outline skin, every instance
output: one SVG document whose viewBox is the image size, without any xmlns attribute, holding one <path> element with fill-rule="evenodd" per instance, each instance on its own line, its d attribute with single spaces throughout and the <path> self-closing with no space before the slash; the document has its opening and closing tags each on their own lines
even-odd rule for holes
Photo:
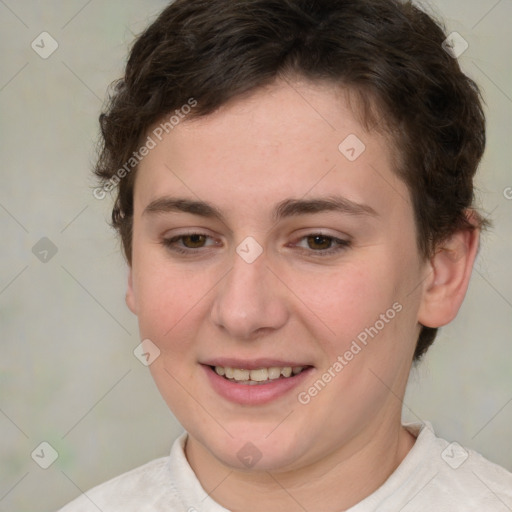
<svg viewBox="0 0 512 512">
<path fill-rule="evenodd" d="M 429 260 L 418 252 L 412 207 L 407 187 L 392 171 L 397 149 L 381 134 L 365 131 L 343 93 L 330 86 L 297 80 L 292 83 L 281 81 L 226 105 L 213 114 L 182 122 L 159 143 L 140 164 L 135 185 L 132 259 L 126 303 L 138 317 L 141 339 L 150 339 L 161 351 L 150 369 L 163 398 L 189 434 L 185 453 L 203 488 L 219 503 L 232 511 L 305 510 L 337 511 L 353 506 L 381 486 L 413 446 L 415 439 L 401 425 L 401 405 L 421 324 L 437 328 L 454 318 L 465 294 L 478 243 L 478 230 L 455 233 Z M 302 386 L 269 403 L 255 406 L 234 404 L 216 394 L 200 363 L 219 356 L 249 360 L 261 358 L 300 361 L 313 367 Z M 298 402 L 297 394 L 313 385 L 351 345 L 352 341 L 397 302 L 403 308 L 306 406 Z M 272 220 L 275 205 L 287 199 L 322 199 L 335 194 L 371 208 L 374 214 L 322 211 Z M 175 211 L 145 212 L 150 203 L 165 196 L 206 201 L 222 212 L 223 220 Z M 349 134 L 355 134 L 367 146 L 363 154 L 352 163 L 337 148 Z M 264 252 L 250 265 L 236 253 L 237 246 L 249 235 L 258 241 Z M 191 233 L 207 234 L 202 246 L 180 238 L 173 246 L 191 251 L 184 256 L 164 245 L 163 240 Z M 339 251 L 324 256 L 318 255 L 333 239 L 321 239 L 318 245 L 306 237 L 317 233 L 350 242 Z M 255 467 L 245 467 L 236 454 L 249 441 L 262 455 Z"/>
</svg>

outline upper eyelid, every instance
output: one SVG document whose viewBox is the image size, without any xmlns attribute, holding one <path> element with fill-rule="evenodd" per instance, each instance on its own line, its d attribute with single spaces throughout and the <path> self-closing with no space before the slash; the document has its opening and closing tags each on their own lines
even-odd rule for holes
<svg viewBox="0 0 512 512">
<path fill-rule="evenodd" d="M 325 229 L 320 228 L 312 230 L 308 228 L 303 229 L 305 230 L 298 230 L 301 234 L 295 234 L 294 237 L 296 239 L 301 239 L 310 236 L 322 236 L 330 238 L 337 239 L 349 238 L 350 237 L 346 234 L 339 233 L 335 234 L 329 232 Z"/>
</svg>

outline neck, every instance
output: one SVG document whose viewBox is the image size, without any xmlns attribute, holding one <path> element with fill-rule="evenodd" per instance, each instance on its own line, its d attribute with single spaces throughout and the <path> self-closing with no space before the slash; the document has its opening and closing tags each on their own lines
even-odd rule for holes
<svg viewBox="0 0 512 512">
<path fill-rule="evenodd" d="M 337 512 L 354 506 L 381 486 L 399 465 L 413 446 L 416 439 L 396 421 L 378 425 L 361 433 L 350 443 L 350 447 L 345 446 L 333 451 L 330 455 L 297 470 L 281 472 L 265 471 L 243 472 L 225 466 L 198 442 L 189 436 L 186 448 L 187 459 L 203 487 L 216 502 L 233 512 L 268 512 L 268 510 L 286 510 L 290 512 L 304 512 L 304 510 L 321 510 L 325 512 Z"/>
</svg>

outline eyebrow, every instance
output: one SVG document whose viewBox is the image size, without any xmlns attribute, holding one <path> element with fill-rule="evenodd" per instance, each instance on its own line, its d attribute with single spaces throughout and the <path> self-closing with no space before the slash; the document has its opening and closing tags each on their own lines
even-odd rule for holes
<svg viewBox="0 0 512 512">
<path fill-rule="evenodd" d="M 278 204 L 273 213 L 273 217 L 276 221 L 283 218 L 307 214 L 312 214 L 330 211 L 357 216 L 378 216 L 377 212 L 368 205 L 357 203 L 341 196 L 328 196 L 330 197 L 305 200 L 288 199 Z"/>
<path fill-rule="evenodd" d="M 302 199 L 287 199 L 277 204 L 272 213 L 272 217 L 275 222 L 287 218 L 296 216 L 326 212 L 337 212 L 349 215 L 378 217 L 377 212 L 370 206 L 352 201 L 341 196 L 329 196 L 324 198 Z M 169 213 L 176 212 L 187 213 L 207 218 L 216 219 L 226 224 L 224 216 L 219 209 L 207 202 L 182 198 L 162 197 L 151 202 L 143 211 L 143 215 L 150 214 Z"/>
</svg>

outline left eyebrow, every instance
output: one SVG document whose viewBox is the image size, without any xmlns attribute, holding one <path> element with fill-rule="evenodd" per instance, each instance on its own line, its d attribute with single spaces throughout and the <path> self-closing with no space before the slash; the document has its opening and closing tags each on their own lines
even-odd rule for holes
<svg viewBox="0 0 512 512">
<path fill-rule="evenodd" d="M 373 208 L 368 205 L 355 202 L 341 196 L 327 196 L 329 197 L 307 200 L 302 200 L 288 199 L 278 204 L 274 211 L 273 216 L 275 221 L 288 217 L 332 211 L 355 216 L 368 216 L 377 217 L 378 213 Z"/>
</svg>

